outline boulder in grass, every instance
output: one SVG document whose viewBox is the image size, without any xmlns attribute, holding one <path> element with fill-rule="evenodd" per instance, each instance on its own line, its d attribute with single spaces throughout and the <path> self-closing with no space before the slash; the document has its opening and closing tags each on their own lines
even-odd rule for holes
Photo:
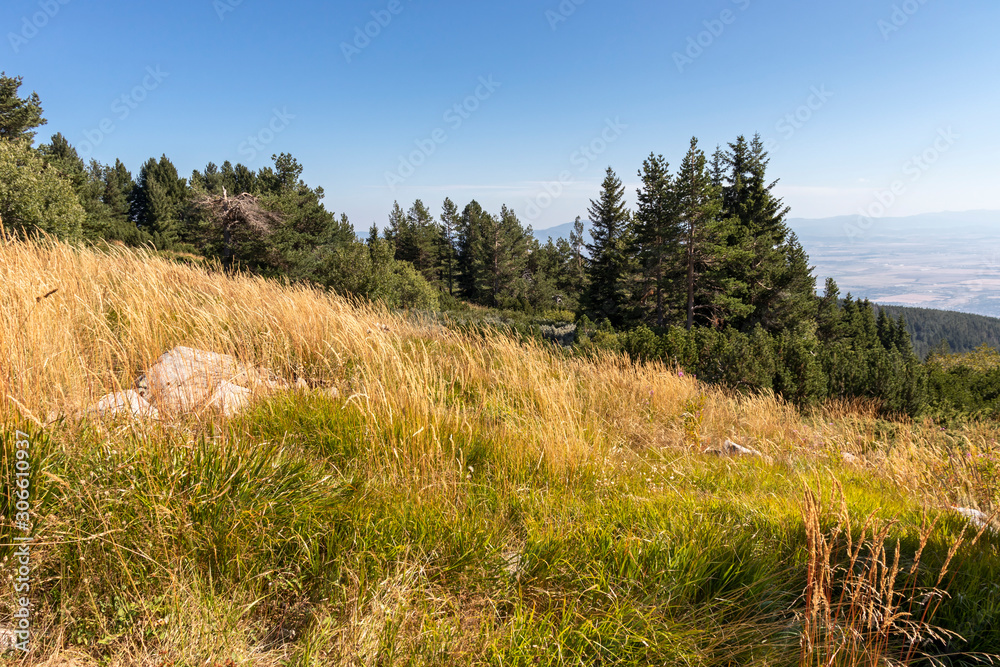
<svg viewBox="0 0 1000 667">
<path fill-rule="evenodd" d="M 226 355 L 179 346 L 163 354 L 145 374 L 145 379 L 149 400 L 163 412 L 175 414 L 189 412 L 201 407 L 210 397 L 219 383 L 240 374 L 242 367 L 234 357 Z"/>
<path fill-rule="evenodd" d="M 173 415 L 195 411 L 211 404 L 221 408 L 229 417 L 247 404 L 250 392 L 278 390 L 287 386 L 279 381 L 268 371 L 244 365 L 233 356 L 179 346 L 162 355 L 146 373 L 143 380 L 148 400 L 163 413 Z"/>
<path fill-rule="evenodd" d="M 159 419 L 159 411 L 151 405 L 136 391 L 130 390 L 109 394 L 100 399 L 90 410 L 103 417 L 109 417 L 113 418 L 126 417 L 137 419 Z"/>
</svg>

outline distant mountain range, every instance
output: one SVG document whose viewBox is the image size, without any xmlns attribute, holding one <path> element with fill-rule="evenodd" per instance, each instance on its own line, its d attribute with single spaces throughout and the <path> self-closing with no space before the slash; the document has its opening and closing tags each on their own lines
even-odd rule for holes
<svg viewBox="0 0 1000 667">
<path fill-rule="evenodd" d="M 814 265 L 819 290 L 828 276 L 835 279 L 842 293 L 884 304 L 956 311 L 996 317 L 1000 315 L 1000 211 L 967 211 L 938 213 L 896 218 L 861 219 L 857 216 L 845 216 L 822 219 L 789 219 L 789 226 L 795 231 Z M 573 222 L 533 232 L 539 240 L 568 238 Z"/>
</svg>

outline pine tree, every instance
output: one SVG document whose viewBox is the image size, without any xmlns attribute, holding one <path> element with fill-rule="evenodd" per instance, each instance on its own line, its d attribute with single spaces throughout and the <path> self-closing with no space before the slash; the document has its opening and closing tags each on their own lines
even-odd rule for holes
<svg viewBox="0 0 1000 667">
<path fill-rule="evenodd" d="M 654 297 L 653 322 L 659 327 L 664 327 L 666 320 L 666 307 L 665 296 L 677 281 L 675 257 L 679 243 L 680 232 L 673 193 L 672 179 L 669 173 L 669 165 L 662 155 L 658 156 L 651 154 L 645 161 L 639 175 L 643 184 L 637 193 L 638 205 L 636 213 L 635 251 L 645 277 L 643 293 L 640 298 L 642 303 L 650 296 Z"/>
<path fill-rule="evenodd" d="M 826 279 L 824 296 L 818 301 L 816 319 L 818 327 L 817 333 L 821 341 L 825 343 L 837 340 L 841 337 L 841 311 L 839 301 L 840 296 L 839 289 L 833 277 Z"/>
<path fill-rule="evenodd" d="M 407 227 L 407 218 L 405 213 L 397 201 L 394 201 L 392 211 L 390 212 L 388 225 L 385 230 L 385 238 L 392 246 L 394 250 L 394 257 L 397 261 L 402 259 L 399 248 L 401 244 L 400 239 L 408 234 Z M 409 248 L 401 252 L 404 254 L 408 253 Z"/>
<path fill-rule="evenodd" d="M 484 263 L 487 282 L 484 289 L 488 294 L 486 304 L 492 306 L 508 306 L 512 300 L 526 297 L 525 273 L 527 262 L 527 248 L 528 232 L 521 225 L 514 212 L 504 205 L 499 217 L 487 216 L 481 243 L 481 253 Z"/>
<path fill-rule="evenodd" d="M 457 235 L 457 283 L 464 298 L 477 303 L 482 303 L 485 280 L 485 262 L 481 252 L 486 225 L 491 224 L 490 217 L 474 199 L 464 209 L 459 219 Z"/>
<path fill-rule="evenodd" d="M 725 155 L 725 163 L 729 170 L 723 193 L 723 217 L 735 218 L 738 222 L 728 240 L 729 245 L 742 250 L 743 256 L 731 268 L 734 277 L 747 288 L 744 299 L 750 310 L 737 324 L 741 330 L 748 331 L 760 323 L 769 331 L 779 331 L 807 318 L 814 297 L 815 285 L 805 253 L 788 228 L 786 219 L 789 209 L 771 192 L 777 183 L 766 181 L 766 170 L 769 160 L 760 136 L 756 135 L 749 144 L 741 135 Z"/>
<path fill-rule="evenodd" d="M 43 110 L 38 95 L 34 92 L 26 98 L 19 98 L 18 93 L 19 89 L 23 82 L 23 77 L 8 77 L 4 72 L 0 72 L 0 140 L 15 140 L 22 139 L 32 143 L 35 134 L 32 130 L 48 122 L 42 117 Z"/>
<path fill-rule="evenodd" d="M 137 225 L 153 236 L 158 248 L 171 248 L 180 240 L 183 232 L 182 219 L 189 193 L 185 179 L 179 178 L 176 168 L 164 154 L 159 161 L 151 158 L 142 166 L 130 197 L 131 215 Z"/>
<path fill-rule="evenodd" d="M 700 315 L 700 322 L 719 328 L 727 319 L 745 314 L 746 308 L 739 299 L 740 285 L 729 273 L 733 254 L 726 241 L 732 232 L 733 221 L 722 216 L 722 203 L 719 190 L 713 186 L 705 155 L 700 149 L 696 138 L 692 138 L 689 149 L 673 182 L 674 198 L 679 225 L 680 265 L 683 271 L 685 326 L 689 331 L 695 324 L 696 315 Z"/>
<path fill-rule="evenodd" d="M 443 203 L 442 208 L 438 253 L 439 261 L 439 269 L 444 286 L 450 296 L 454 294 L 457 264 L 456 247 L 459 218 L 457 207 L 451 199 L 446 197 Z"/>
<path fill-rule="evenodd" d="M 85 163 L 79 156 L 76 150 L 61 133 L 57 133 L 51 137 L 50 143 L 39 146 L 38 151 L 45 159 L 46 163 L 54 167 L 64 179 L 70 182 L 79 195 L 85 189 L 87 182 L 87 169 Z"/>
<path fill-rule="evenodd" d="M 421 200 L 417 199 L 407 213 L 406 228 L 407 233 L 404 237 L 404 258 L 411 262 L 431 284 L 440 283 L 440 267 L 438 259 L 440 231 L 430 211 Z"/>
<path fill-rule="evenodd" d="M 598 320 L 608 319 L 613 325 L 620 325 L 624 318 L 627 301 L 627 228 L 630 222 L 631 215 L 624 202 L 624 186 L 609 166 L 598 200 L 592 200 L 588 213 L 592 224 L 591 233 L 593 243 L 585 245 L 590 254 L 589 283 L 582 299 L 582 306 L 591 318 Z"/>
</svg>

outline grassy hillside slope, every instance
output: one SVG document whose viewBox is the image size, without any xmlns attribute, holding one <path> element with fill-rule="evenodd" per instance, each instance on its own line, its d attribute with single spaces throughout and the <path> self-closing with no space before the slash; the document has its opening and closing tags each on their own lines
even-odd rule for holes
<svg viewBox="0 0 1000 667">
<path fill-rule="evenodd" d="M 3 445 L 2 576 L 12 583 L 17 430 L 28 434 L 35 545 L 32 552 L 32 651 L 14 664 L 147 665 L 778 665 L 821 664 L 835 654 L 843 664 L 872 664 L 930 654 L 1000 651 L 999 537 L 974 529 L 948 505 L 993 508 L 998 428 L 978 423 L 953 432 L 925 424 L 880 422 L 862 405 L 832 405 L 806 416 L 770 396 L 742 397 L 715 390 L 660 364 L 634 364 L 615 356 L 579 357 L 549 347 L 461 331 L 310 289 L 204 271 L 118 248 L 105 254 L 47 242 L 28 245 L 0 240 L 0 441 Z M 101 422 L 84 412 L 99 396 L 132 382 L 159 354 L 179 344 L 227 353 L 309 385 L 266 398 L 232 421 L 208 412 L 170 423 Z M 732 459 L 702 453 L 729 438 L 760 450 L 763 456 Z M 0 626 L 10 619 L 17 601 L 0 594 Z"/>
</svg>

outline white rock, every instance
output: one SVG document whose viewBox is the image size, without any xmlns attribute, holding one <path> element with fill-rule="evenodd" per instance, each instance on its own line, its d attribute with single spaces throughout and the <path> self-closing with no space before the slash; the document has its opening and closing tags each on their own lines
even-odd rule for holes
<svg viewBox="0 0 1000 667">
<path fill-rule="evenodd" d="M 728 456 L 732 457 L 743 456 L 754 456 L 761 457 L 762 455 L 759 451 L 754 449 L 745 447 L 727 439 L 720 448 L 708 449 L 705 453 L 721 456 Z"/>
<path fill-rule="evenodd" d="M 248 405 L 252 396 L 252 391 L 248 389 L 238 386 L 227 381 L 222 381 L 217 386 L 212 395 L 207 402 L 206 407 L 216 408 L 220 410 L 225 417 L 233 417 Z"/>
<path fill-rule="evenodd" d="M 90 410 L 104 417 L 124 417 L 151 419 L 159 419 L 159 414 L 157 409 L 149 404 L 139 393 L 133 390 L 117 392 L 102 397 Z"/>
<path fill-rule="evenodd" d="M 511 578 L 517 578 L 524 572 L 524 559 L 518 552 L 508 552 L 501 555 L 504 562 L 503 569 Z"/>
<path fill-rule="evenodd" d="M 0 653 L 7 651 L 12 651 L 16 649 L 18 640 L 17 632 L 12 628 L 4 626 L 5 627 L 0 627 Z"/>
<path fill-rule="evenodd" d="M 990 517 L 982 511 L 970 508 L 962 508 L 953 506 L 952 509 L 965 517 L 973 524 L 978 527 L 981 527 L 987 525 Z"/>
<path fill-rule="evenodd" d="M 842 460 L 846 463 L 854 465 L 859 463 L 858 457 L 851 453 L 846 451 L 842 451 L 840 452 Z"/>
<path fill-rule="evenodd" d="M 244 366 L 233 356 L 179 346 L 162 355 L 144 376 L 146 398 L 162 412 L 173 414 L 193 411 L 203 406 L 211 400 L 220 384 L 225 381 L 235 386 L 252 390 L 268 392 L 288 388 L 287 383 L 282 382 L 266 369 Z"/>
<path fill-rule="evenodd" d="M 208 400 L 220 382 L 234 377 L 244 370 L 234 357 L 180 346 L 164 353 L 146 373 L 149 400 L 162 412 L 177 413 L 195 410 Z"/>
</svg>

